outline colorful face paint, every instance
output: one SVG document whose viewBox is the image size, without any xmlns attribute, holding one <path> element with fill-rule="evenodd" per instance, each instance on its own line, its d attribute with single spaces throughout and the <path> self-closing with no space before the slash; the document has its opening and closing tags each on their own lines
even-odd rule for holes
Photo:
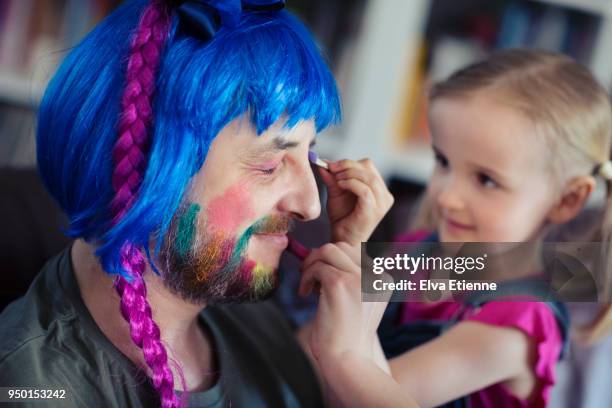
<svg viewBox="0 0 612 408">
<path fill-rule="evenodd" d="M 177 253 L 184 258 L 192 247 L 194 238 L 196 233 L 196 225 L 197 215 L 200 210 L 200 206 L 197 204 L 191 204 L 185 214 L 182 215 L 179 220 L 178 231 L 175 243 Z"/>
<path fill-rule="evenodd" d="M 251 291 L 254 298 L 259 299 L 267 297 L 277 287 L 277 276 L 273 269 L 260 264 L 258 264 L 252 269 L 251 278 Z"/>
<path fill-rule="evenodd" d="M 253 234 L 286 234 L 291 226 L 291 219 L 287 216 L 267 216 L 257 221 L 238 236 L 208 223 L 198 225 L 198 217 L 199 205 L 192 203 L 179 211 L 171 227 L 170 239 L 163 244 L 160 257 L 165 285 L 185 299 L 197 303 L 216 303 L 260 300 L 268 296 L 277 287 L 277 278 L 275 268 L 264 266 L 246 258 L 248 243 Z M 187 251 L 186 246 L 190 241 L 191 245 Z"/>
<path fill-rule="evenodd" d="M 243 183 L 238 183 L 229 188 L 224 194 L 214 199 L 207 205 L 206 214 L 209 226 L 229 233 L 236 233 L 241 224 L 245 220 L 253 218 L 250 202 L 250 194 L 247 186 Z"/>
</svg>

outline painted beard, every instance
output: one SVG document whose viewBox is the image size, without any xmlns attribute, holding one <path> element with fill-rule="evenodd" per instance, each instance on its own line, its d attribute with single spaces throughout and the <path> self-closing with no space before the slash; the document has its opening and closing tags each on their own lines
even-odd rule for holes
<svg viewBox="0 0 612 408">
<path fill-rule="evenodd" d="M 247 244 L 254 233 L 272 233 L 285 234 L 291 229 L 292 221 L 288 216 L 275 215 L 262 218 L 249 227 L 239 236 L 213 228 L 205 223 L 198 223 L 199 204 L 189 204 L 179 210 L 174 218 L 160 252 L 159 258 L 164 285 L 183 299 L 196 304 L 234 303 L 259 301 L 268 298 L 278 286 L 276 267 L 262 265 L 246 257 Z"/>
</svg>

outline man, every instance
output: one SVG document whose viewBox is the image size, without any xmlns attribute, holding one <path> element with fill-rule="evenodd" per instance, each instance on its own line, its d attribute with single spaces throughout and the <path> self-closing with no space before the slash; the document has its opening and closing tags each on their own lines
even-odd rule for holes
<svg viewBox="0 0 612 408">
<path fill-rule="evenodd" d="M 48 189 L 68 216 L 74 244 L 47 264 L 24 297 L 6 308 L 0 318 L 0 387 L 50 390 L 49 406 L 79 406 L 194 406 L 320 406 L 323 398 L 311 365 L 279 312 L 268 302 L 238 304 L 265 299 L 276 286 L 276 270 L 292 221 L 307 221 L 320 215 L 319 199 L 307 155 L 316 133 L 338 120 L 339 104 L 334 82 L 304 27 L 282 9 L 283 2 L 191 1 L 170 4 L 140 0 L 128 2 L 105 20 L 70 53 L 49 86 L 40 108 L 38 138 L 39 169 Z M 322 174 L 330 190 L 329 210 L 335 239 L 356 244 L 367 237 L 393 201 L 371 163 L 345 161 L 330 164 L 330 172 Z"/>
</svg>

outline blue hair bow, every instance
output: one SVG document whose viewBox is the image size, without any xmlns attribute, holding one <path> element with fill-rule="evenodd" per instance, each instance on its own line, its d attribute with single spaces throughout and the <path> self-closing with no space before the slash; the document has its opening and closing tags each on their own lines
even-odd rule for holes
<svg viewBox="0 0 612 408">
<path fill-rule="evenodd" d="M 281 10 L 285 5 L 285 0 L 187 0 L 185 1 L 178 1 L 179 4 L 177 10 L 180 21 L 180 29 L 188 33 L 204 40 L 211 39 L 221 26 L 235 27 L 239 22 L 242 11 L 274 11 Z"/>
</svg>

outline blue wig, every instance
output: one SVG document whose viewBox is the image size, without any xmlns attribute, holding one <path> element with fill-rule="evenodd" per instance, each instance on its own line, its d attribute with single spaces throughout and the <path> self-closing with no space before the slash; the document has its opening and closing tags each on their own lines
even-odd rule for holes
<svg viewBox="0 0 612 408">
<path fill-rule="evenodd" d="M 121 96 L 125 86 L 126 59 L 130 49 L 130 37 L 148 0 L 133 0 L 120 7 L 95 28 L 65 59 L 46 91 L 40 107 L 37 134 L 37 152 L 39 171 L 47 188 L 69 217 L 69 236 L 82 238 L 97 245 L 102 266 L 109 273 L 126 275 L 120 263 L 120 249 L 126 241 L 148 249 L 151 237 L 157 239 L 158 249 L 181 202 L 190 180 L 202 167 L 210 145 L 222 128 L 237 117 L 246 113 L 259 135 L 283 116 L 289 128 L 303 120 L 314 120 L 318 132 L 340 120 L 340 104 L 335 82 L 311 37 L 303 25 L 286 11 L 242 13 L 237 27 L 223 27 L 208 41 L 182 34 L 177 28 L 176 16 L 160 60 L 153 106 L 153 125 L 149 132 L 150 140 L 146 168 L 138 196 L 118 223 L 114 223 L 110 205 L 114 192 L 111 181 L 113 166 L 112 152 L 117 136 Z"/>
</svg>

